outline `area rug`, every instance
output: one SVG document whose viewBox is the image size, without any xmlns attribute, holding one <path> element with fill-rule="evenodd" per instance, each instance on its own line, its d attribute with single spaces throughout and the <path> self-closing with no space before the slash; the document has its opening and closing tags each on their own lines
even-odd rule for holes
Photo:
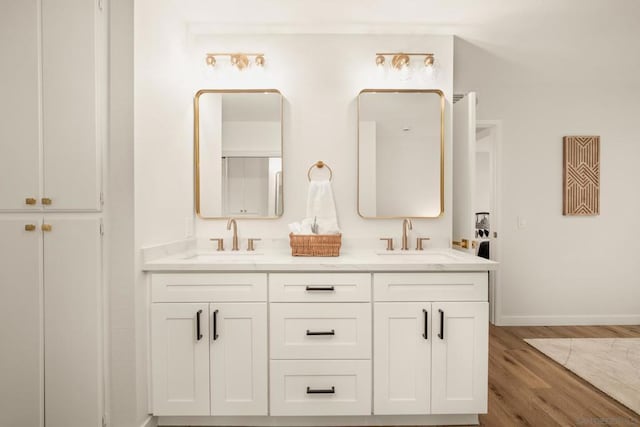
<svg viewBox="0 0 640 427">
<path fill-rule="evenodd" d="M 563 338 L 559 339 L 525 339 L 524 341 L 552 359 L 635 412 L 640 414 L 640 338 L 598 338 L 594 339 L 578 338 Z"/>
</svg>

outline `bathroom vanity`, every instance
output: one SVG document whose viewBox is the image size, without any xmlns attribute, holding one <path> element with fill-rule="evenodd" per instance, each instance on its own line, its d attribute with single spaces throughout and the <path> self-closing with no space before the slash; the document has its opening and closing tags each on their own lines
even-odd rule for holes
<svg viewBox="0 0 640 427">
<path fill-rule="evenodd" d="M 293 258 L 284 250 L 271 253 L 177 253 L 145 263 L 150 286 L 151 338 L 151 409 L 161 425 L 302 425 L 477 424 L 477 414 L 487 412 L 488 313 L 488 271 L 495 268 L 495 263 L 452 250 L 381 253 L 351 250 L 336 258 Z"/>
</svg>

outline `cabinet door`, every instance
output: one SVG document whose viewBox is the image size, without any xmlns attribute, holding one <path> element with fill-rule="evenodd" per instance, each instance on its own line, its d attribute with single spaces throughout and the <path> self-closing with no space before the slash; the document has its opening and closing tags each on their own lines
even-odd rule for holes
<svg viewBox="0 0 640 427">
<path fill-rule="evenodd" d="M 488 364 L 488 302 L 451 302 L 449 303 L 433 303 L 432 342 L 432 414 L 487 413 Z"/>
<path fill-rule="evenodd" d="M 50 219 L 45 216 L 44 223 L 51 226 L 51 230 L 44 232 L 44 344 L 46 427 L 89 427 L 101 425 L 103 393 L 101 362 L 103 357 L 102 340 L 103 335 L 102 314 L 101 255 L 100 221 L 96 218 L 82 219 Z"/>
<path fill-rule="evenodd" d="M 97 10 L 98 1 L 76 0 L 42 0 L 42 58 L 44 187 L 43 196 L 52 199 L 49 210 L 100 210 L 99 194 L 101 185 L 100 146 L 102 124 L 98 121 L 103 109 L 101 103 L 102 77 L 97 74 L 103 62 L 104 49 L 101 45 L 103 12 Z"/>
<path fill-rule="evenodd" d="M 152 334 L 151 351 L 152 375 L 152 411 L 154 415 L 210 415 L 209 396 L 209 352 L 208 303 L 158 303 L 152 305 L 152 319 L 151 330 Z"/>
<path fill-rule="evenodd" d="M 267 366 L 268 362 L 267 347 L 267 316 L 266 303 L 219 303 L 210 305 L 212 327 L 211 346 L 211 415 L 267 415 L 267 398 L 268 386 Z"/>
<path fill-rule="evenodd" d="M 431 344 L 434 338 L 427 333 L 431 319 L 431 303 L 409 303 L 375 303 L 374 311 L 374 414 L 430 414 L 430 374 Z"/>
<path fill-rule="evenodd" d="M 2 337 L 2 348 L 0 352 L 0 426 L 42 426 L 42 353 L 41 336 L 42 332 L 41 299 L 42 272 L 41 268 L 42 234 L 39 227 L 40 217 L 37 229 L 29 231 L 25 230 L 25 225 L 36 225 L 34 216 L 18 219 L 0 219 L 0 289 L 0 337 Z"/>
<path fill-rule="evenodd" d="M 39 36 L 38 21 L 38 0 L 23 0 L 21 1 L 6 1 L 2 3 L 0 34 L 0 91 L 2 97 L 0 104 L 0 116 L 2 120 L 0 127 L 0 210 L 38 209 L 39 205 L 26 205 L 26 198 L 38 199 L 39 195 L 40 172 L 39 165 L 39 119 L 39 111 L 38 40 Z"/>
</svg>

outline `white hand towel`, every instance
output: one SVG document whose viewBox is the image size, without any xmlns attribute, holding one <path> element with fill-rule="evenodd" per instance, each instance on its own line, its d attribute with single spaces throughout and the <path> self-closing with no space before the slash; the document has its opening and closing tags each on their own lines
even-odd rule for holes
<svg viewBox="0 0 640 427">
<path fill-rule="evenodd" d="M 338 225 L 334 198 L 330 180 L 316 180 L 309 182 L 307 205 L 307 219 L 316 220 L 319 234 L 338 234 L 340 231 Z"/>
</svg>

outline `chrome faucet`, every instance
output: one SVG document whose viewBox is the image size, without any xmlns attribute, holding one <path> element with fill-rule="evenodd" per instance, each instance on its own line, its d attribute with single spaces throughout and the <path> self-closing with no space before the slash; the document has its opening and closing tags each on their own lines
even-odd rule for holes
<svg viewBox="0 0 640 427">
<path fill-rule="evenodd" d="M 402 237 L 402 245 L 401 250 L 407 250 L 409 249 L 408 244 L 408 230 L 412 230 L 412 223 L 410 219 L 406 218 L 403 220 L 403 224 L 402 226 L 403 230 Z"/>
<path fill-rule="evenodd" d="M 237 224 L 235 219 L 231 217 L 228 221 L 227 226 L 227 230 L 231 230 L 231 226 L 233 225 L 233 230 L 232 247 L 231 251 L 238 251 L 239 249 L 238 241 L 237 228 Z"/>
</svg>

